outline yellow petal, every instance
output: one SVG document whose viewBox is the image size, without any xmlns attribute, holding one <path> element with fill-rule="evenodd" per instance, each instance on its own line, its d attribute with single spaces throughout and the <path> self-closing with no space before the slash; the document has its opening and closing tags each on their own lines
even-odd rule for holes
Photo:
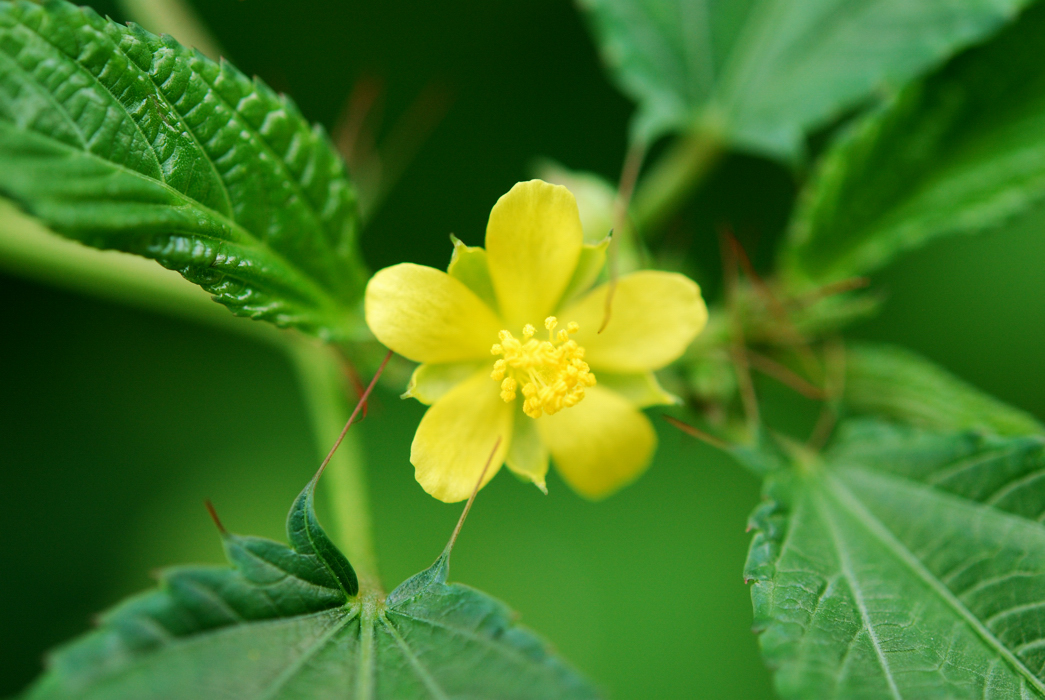
<svg viewBox="0 0 1045 700">
<path fill-rule="evenodd" d="M 517 183 L 509 192 L 501 197 L 492 209 L 486 232 L 486 249 L 491 278 L 502 315 L 512 328 L 528 323 L 538 324 L 554 310 L 572 276 L 581 253 L 583 234 L 575 198 L 565 187 L 552 185 L 539 180 Z"/>
<path fill-rule="evenodd" d="M 412 374 L 406 391 L 400 397 L 404 399 L 413 398 L 429 406 L 442 397 L 460 383 L 468 379 L 482 369 L 486 368 L 488 373 L 491 365 L 489 361 L 479 361 L 477 362 L 467 362 L 436 364 L 425 363 L 418 366 Z"/>
<path fill-rule="evenodd" d="M 670 405 L 684 403 L 681 399 L 665 390 L 652 372 L 621 374 L 601 372 L 596 375 L 599 386 L 611 390 L 627 399 L 632 405 L 638 408 L 643 408 L 656 405 Z"/>
<path fill-rule="evenodd" d="M 521 408 L 521 401 L 517 401 L 518 406 L 514 409 L 514 425 L 511 445 L 506 460 L 507 466 L 517 475 L 534 483 L 540 489 L 546 493 L 546 477 L 549 465 L 549 456 L 538 432 L 536 420 L 526 415 Z"/>
<path fill-rule="evenodd" d="M 656 435 L 648 419 L 624 398 L 609 390 L 596 385 L 588 390 L 584 399 L 575 406 L 537 420 L 539 433 L 547 446 L 562 477 L 579 494 L 593 499 L 605 497 L 638 477 L 648 466 L 656 444 Z"/>
<path fill-rule="evenodd" d="M 448 274 L 466 285 L 483 301 L 492 308 L 496 308 L 497 304 L 490 277 L 486 252 L 482 247 L 474 246 L 468 246 L 451 234 L 451 240 L 454 246 L 452 257 L 447 270 Z"/>
<path fill-rule="evenodd" d="M 379 341 L 399 354 L 417 362 L 442 363 L 490 357 L 490 347 L 497 341 L 502 324 L 492 310 L 461 282 L 436 269 L 405 262 L 377 272 L 368 283 L 365 296 L 365 314 L 368 325 Z"/>
<path fill-rule="evenodd" d="M 542 180 L 567 187 L 576 199 L 584 232 L 584 240 L 588 243 L 596 243 L 604 239 L 614 226 L 614 209 L 617 195 L 616 188 L 600 176 L 590 172 L 570 170 L 561 164 L 548 160 L 540 162 L 536 172 Z"/>
<path fill-rule="evenodd" d="M 603 322 L 610 285 L 603 284 L 558 314 L 560 323 L 577 322 L 581 327 L 574 339 L 586 350 L 585 359 L 598 377 L 598 369 L 620 373 L 641 372 L 658 369 L 677 359 L 703 328 L 707 320 L 707 309 L 697 284 L 685 276 L 677 273 L 645 270 L 630 274 L 619 279 L 612 301 L 612 314 L 608 325 L 602 333 L 597 333 Z"/>
<path fill-rule="evenodd" d="M 513 406 L 501 400 L 499 383 L 489 378 L 489 372 L 483 370 L 457 386 L 428 409 L 420 422 L 411 447 L 411 462 L 415 468 L 415 478 L 429 494 L 445 502 L 457 502 L 469 497 L 498 438 L 502 440 L 483 480 L 483 486 L 496 474 L 506 457 L 512 438 Z"/>
</svg>

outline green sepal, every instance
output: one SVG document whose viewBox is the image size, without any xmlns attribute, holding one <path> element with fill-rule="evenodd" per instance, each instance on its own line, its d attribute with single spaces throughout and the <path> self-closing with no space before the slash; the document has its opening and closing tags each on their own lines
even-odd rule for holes
<svg viewBox="0 0 1045 700">
<path fill-rule="evenodd" d="M 450 276 L 460 281 L 495 311 L 499 308 L 491 278 L 485 249 L 479 246 L 468 246 L 451 234 L 450 238 L 454 246 L 453 253 L 447 271 Z"/>
</svg>

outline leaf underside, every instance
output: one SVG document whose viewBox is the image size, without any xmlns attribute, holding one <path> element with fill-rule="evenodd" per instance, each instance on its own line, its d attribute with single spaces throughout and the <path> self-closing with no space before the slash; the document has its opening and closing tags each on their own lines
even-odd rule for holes
<svg viewBox="0 0 1045 700">
<path fill-rule="evenodd" d="M 804 133 L 877 94 L 895 88 L 949 57 L 955 51 L 990 34 L 1016 13 L 1029 0 L 911 0 L 907 2 L 832 0 L 581 0 L 589 14 L 605 60 L 622 90 L 640 104 L 632 130 L 635 137 L 646 142 L 668 132 L 705 128 L 725 137 L 732 145 L 791 160 L 802 151 Z"/>
<path fill-rule="evenodd" d="M 193 700 L 228 697 L 246 700 L 323 699 L 406 700 L 417 698 L 591 699 L 598 696 L 585 680 L 551 654 L 542 640 L 516 624 L 508 607 L 479 591 L 457 584 L 445 584 L 449 553 L 444 553 L 431 568 L 408 580 L 383 600 L 358 586 L 352 567 L 326 536 L 315 517 L 311 483 L 296 500 L 287 521 L 290 547 L 262 538 L 223 534 L 227 556 L 233 567 L 180 567 L 163 572 L 159 590 L 130 599 L 102 616 L 99 628 L 53 653 L 44 676 L 26 693 L 26 700 Z"/>
<path fill-rule="evenodd" d="M 776 671 L 777 690 L 787 698 L 1045 698 L 1045 440 L 1039 437 L 998 438 L 980 433 L 942 433 L 869 421 L 850 423 L 820 464 L 778 472 L 766 481 L 767 501 L 752 515 L 753 539 L 745 574 L 752 581 L 756 625 L 766 660 Z"/>
<path fill-rule="evenodd" d="M 227 62 L 216 63 L 166 37 L 157 37 L 134 25 L 122 26 L 60 0 L 36 3 L 0 0 L 0 194 L 10 197 L 57 232 L 94 247 L 120 250 L 152 258 L 204 288 L 235 313 L 298 328 L 328 339 L 345 335 L 348 315 L 359 297 L 366 277 L 356 248 L 357 203 L 341 162 L 321 129 L 311 127 L 288 98 L 278 95 L 259 80 L 247 78 Z"/>
<path fill-rule="evenodd" d="M 796 216 L 784 260 L 787 274 L 821 284 L 872 272 L 903 251 L 942 236 L 991 230 L 1045 202 L 1045 41 L 1045 4 L 1031 7 L 1019 20 L 985 45 L 963 54 L 925 81 L 906 89 L 893 102 L 841 138 L 829 151 L 809 187 Z"/>
</svg>

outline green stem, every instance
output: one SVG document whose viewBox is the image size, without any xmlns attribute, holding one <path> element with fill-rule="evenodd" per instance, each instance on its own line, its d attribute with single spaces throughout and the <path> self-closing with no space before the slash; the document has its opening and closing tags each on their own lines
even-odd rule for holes
<svg viewBox="0 0 1045 700">
<path fill-rule="evenodd" d="M 725 150 L 720 139 L 708 132 L 699 132 L 678 138 L 639 182 L 633 198 L 630 211 L 635 224 L 649 243 L 655 238 L 655 233 L 661 226 L 686 200 L 691 193 L 705 178 L 719 161 Z"/>
<path fill-rule="evenodd" d="M 282 346 L 284 333 L 268 324 L 235 316 L 196 285 L 187 282 L 176 272 L 165 269 L 154 261 L 122 252 L 98 250 L 55 234 L 7 200 L 0 198 L 0 271 L 91 296 L 233 332 L 277 346 Z"/>
<path fill-rule="evenodd" d="M 365 470 L 365 457 L 357 429 L 350 429 L 328 465 L 320 484 L 334 520 L 333 532 L 335 541 L 344 551 L 360 579 L 362 591 L 379 590 L 380 586 L 373 540 Z M 341 362 L 333 348 L 301 337 L 297 337 L 286 345 L 295 367 L 312 420 L 318 457 L 324 457 L 341 432 L 354 406 Z"/>
</svg>

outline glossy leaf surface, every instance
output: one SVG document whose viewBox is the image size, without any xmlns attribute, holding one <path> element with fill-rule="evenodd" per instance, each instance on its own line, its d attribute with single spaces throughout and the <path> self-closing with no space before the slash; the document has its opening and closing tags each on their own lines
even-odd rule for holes
<svg viewBox="0 0 1045 700">
<path fill-rule="evenodd" d="M 133 25 L 125 27 L 59 0 L 37 3 L 0 1 L 0 191 L 58 232 L 94 247 L 120 250 L 150 257 L 203 287 L 235 313 L 299 328 L 326 338 L 343 337 L 365 277 L 355 244 L 356 198 L 341 163 L 321 129 L 310 127 L 290 100 L 224 62 L 216 63 L 166 37 L 157 37 Z"/>
</svg>

